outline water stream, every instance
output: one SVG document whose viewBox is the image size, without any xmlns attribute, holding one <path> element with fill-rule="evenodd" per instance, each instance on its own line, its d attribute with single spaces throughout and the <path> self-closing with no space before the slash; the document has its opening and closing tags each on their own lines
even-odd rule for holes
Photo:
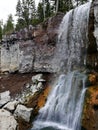
<svg viewBox="0 0 98 130">
<path fill-rule="evenodd" d="M 62 73 L 66 70 L 67 74 L 62 74 L 60 76 L 57 82 L 56 86 L 54 86 L 49 96 L 45 105 L 39 112 L 39 114 L 35 121 L 33 122 L 33 126 L 31 130 L 80 130 L 81 128 L 81 117 L 83 104 L 86 88 L 85 84 L 86 76 L 83 74 L 79 72 L 79 66 L 85 66 L 86 62 L 86 51 L 88 44 L 88 24 L 89 18 L 90 2 L 86 4 L 81 6 L 67 13 L 63 19 L 61 25 L 60 25 L 57 48 L 57 58 L 56 63 L 60 66 L 61 70 Z M 74 70 L 75 67 L 75 72 Z"/>
<path fill-rule="evenodd" d="M 46 105 L 39 111 L 39 114 L 36 121 L 35 120 L 34 125 L 32 129 L 33 130 L 53 130 L 79 130 L 80 128 L 80 121 L 82 109 L 84 96 L 86 91 L 85 84 L 86 76 L 76 71 L 71 73 L 70 73 L 67 75 L 61 75 L 57 84 L 53 89 L 51 93 L 48 98 Z"/>
</svg>

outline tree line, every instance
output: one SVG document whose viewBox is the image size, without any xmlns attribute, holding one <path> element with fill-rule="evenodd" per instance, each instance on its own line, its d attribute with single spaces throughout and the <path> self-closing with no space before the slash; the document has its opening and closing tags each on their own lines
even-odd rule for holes
<svg viewBox="0 0 98 130">
<path fill-rule="evenodd" d="M 15 25 L 14 22 L 12 14 L 9 15 L 7 20 L 5 24 L 4 25 L 1 19 L 0 24 L 0 39 L 2 39 L 2 35 L 9 34 L 15 31 L 17 31 L 21 29 L 26 27 L 27 28 L 30 26 L 28 25 L 32 25 L 34 26 L 42 22 L 46 19 L 58 13 L 58 12 L 62 12 L 65 13 L 74 8 L 77 6 L 78 6 L 87 2 L 89 1 L 87 0 L 40 0 L 40 1 L 37 7 L 36 8 L 35 1 L 36 0 L 19 0 L 17 1 L 16 10 L 17 22 Z"/>
</svg>

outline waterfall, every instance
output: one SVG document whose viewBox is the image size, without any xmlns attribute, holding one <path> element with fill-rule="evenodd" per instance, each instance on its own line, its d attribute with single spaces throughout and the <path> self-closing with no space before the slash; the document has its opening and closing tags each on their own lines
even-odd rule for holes
<svg viewBox="0 0 98 130">
<path fill-rule="evenodd" d="M 48 98 L 46 105 L 39 111 L 39 115 L 34 123 L 32 130 L 44 130 L 46 127 L 46 130 L 79 130 L 80 128 L 80 121 L 83 103 L 84 96 L 85 90 L 86 92 L 85 86 L 85 82 L 86 76 L 75 71 L 75 72 L 70 73 L 67 75 L 61 75 L 59 79 L 58 84 L 53 89 L 51 93 Z"/>
<path fill-rule="evenodd" d="M 58 38 L 57 57 L 56 63 L 60 66 L 62 72 L 64 73 L 64 70 L 66 70 L 67 74 L 61 74 L 57 83 L 53 88 L 51 92 L 48 97 L 47 101 L 45 105 L 39 112 L 39 114 L 35 121 L 33 122 L 33 126 L 31 130 L 80 130 L 81 128 L 81 118 L 83 103 L 86 89 L 85 84 L 86 76 L 82 73 L 79 72 L 79 67 L 76 66 L 85 65 L 86 57 L 86 51 L 88 43 L 88 32 L 87 34 L 88 28 L 89 13 L 90 7 L 90 3 L 86 4 L 81 6 L 67 13 L 63 19 L 63 20 L 60 26 L 60 30 Z M 74 68 L 77 68 L 77 70 L 74 71 Z"/>
<path fill-rule="evenodd" d="M 89 19 L 90 3 L 88 3 L 81 6 L 76 8 L 76 9 L 69 11 L 64 17 L 60 26 L 59 31 L 58 41 L 56 49 L 56 57 L 54 59 L 55 64 L 59 67 L 59 71 L 65 72 L 68 71 L 72 71 L 74 69 L 80 68 L 84 66 L 85 66 L 86 62 L 86 51 L 89 43 L 88 36 L 88 25 Z"/>
</svg>

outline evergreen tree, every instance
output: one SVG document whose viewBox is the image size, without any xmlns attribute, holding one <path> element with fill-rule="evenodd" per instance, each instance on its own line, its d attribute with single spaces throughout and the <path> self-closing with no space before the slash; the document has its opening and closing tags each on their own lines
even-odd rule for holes
<svg viewBox="0 0 98 130">
<path fill-rule="evenodd" d="M 35 1 L 36 0 L 18 0 L 16 8 L 16 16 L 18 16 L 17 25 L 16 24 L 16 29 L 19 28 L 21 28 L 21 24 L 22 26 L 23 28 L 24 26 L 27 27 L 31 24 L 32 24 L 33 19 L 37 18 L 36 17 Z"/>
<path fill-rule="evenodd" d="M 20 19 L 22 15 L 22 7 L 21 2 L 22 1 L 18 0 L 16 7 L 16 14 Z"/>
<path fill-rule="evenodd" d="M 38 5 L 37 11 L 37 15 L 39 20 L 39 22 L 41 22 L 46 18 L 50 17 L 52 13 L 52 7 L 50 3 L 50 0 L 42 0 Z"/>
<path fill-rule="evenodd" d="M 73 6 L 72 0 L 50 0 L 54 2 L 54 6 L 56 14 L 58 12 L 64 12 L 65 13 L 74 7 Z"/>
<path fill-rule="evenodd" d="M 16 30 L 17 31 L 21 29 L 25 28 L 26 24 L 24 20 L 20 18 L 18 18 L 16 25 L 15 31 Z"/>
<path fill-rule="evenodd" d="M 1 19 L 0 24 L 0 40 L 2 40 L 2 29 L 3 21 Z"/>
<path fill-rule="evenodd" d="M 3 34 L 9 34 L 13 32 L 14 30 L 13 18 L 11 14 L 8 16 L 7 22 L 4 24 L 3 29 Z"/>
<path fill-rule="evenodd" d="M 46 7 L 45 12 L 45 14 L 46 18 L 51 16 L 51 6 L 49 0 L 45 0 Z"/>
<path fill-rule="evenodd" d="M 13 18 L 11 14 L 8 16 L 7 25 L 6 23 L 7 31 L 8 32 L 13 32 L 14 30 Z"/>
<path fill-rule="evenodd" d="M 43 7 L 43 3 L 41 1 L 38 5 L 37 12 L 38 17 L 38 21 L 41 22 L 44 20 L 44 16 Z"/>
<path fill-rule="evenodd" d="M 2 40 L 2 26 L 0 24 L 0 40 Z"/>
</svg>

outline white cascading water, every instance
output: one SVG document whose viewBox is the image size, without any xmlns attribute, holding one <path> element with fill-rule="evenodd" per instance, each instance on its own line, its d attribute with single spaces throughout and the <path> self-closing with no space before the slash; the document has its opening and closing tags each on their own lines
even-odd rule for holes
<svg viewBox="0 0 98 130">
<path fill-rule="evenodd" d="M 49 96 L 47 101 L 45 107 L 44 107 L 39 111 L 39 115 L 34 123 L 32 130 L 68 130 L 79 130 L 80 128 L 80 121 L 82 109 L 84 96 L 85 94 L 85 82 L 86 76 L 75 71 L 75 72 L 70 73 L 67 75 L 61 75 L 59 79 L 58 84 L 53 89 L 50 95 Z"/>
<path fill-rule="evenodd" d="M 65 68 L 64 69 L 68 70 L 68 74 L 66 74 L 60 75 L 59 79 L 56 86 L 55 85 L 51 92 L 44 107 L 39 111 L 39 115 L 33 123 L 33 128 L 32 126 L 31 130 L 80 130 L 81 128 L 81 118 L 83 103 L 86 89 L 85 86 L 86 75 L 80 73 L 77 67 L 77 71 L 75 71 L 71 72 L 71 68 L 73 64 L 73 60 L 75 62 L 74 66 L 78 64 L 83 61 L 83 65 L 84 63 L 85 57 L 82 53 L 81 49 L 83 46 L 86 52 L 86 49 L 88 40 L 87 36 L 88 24 L 90 5 L 90 3 L 89 3 L 79 7 L 74 10 L 72 10 L 68 13 L 65 16 L 62 22 L 60 27 L 59 42 L 63 42 L 61 44 L 62 47 L 59 47 L 60 49 L 62 48 L 62 50 L 58 50 L 58 54 L 60 54 L 58 57 L 61 63 L 63 61 L 67 61 L 66 64 L 67 64 Z M 69 20 L 72 20 L 71 24 L 70 24 Z M 82 60 L 81 59 L 82 54 L 83 55 Z M 71 28 L 69 26 L 72 24 Z"/>
<path fill-rule="evenodd" d="M 56 57 L 54 58 L 56 66 L 59 66 L 59 70 L 63 72 L 70 71 L 71 71 L 76 68 L 77 70 L 77 67 L 80 68 L 84 66 L 85 63 L 86 65 L 86 50 L 88 46 L 89 43 L 88 38 L 88 31 L 89 13 L 91 3 L 88 3 L 68 12 L 64 17 L 60 26 L 59 32 L 58 41 L 56 49 Z"/>
</svg>

